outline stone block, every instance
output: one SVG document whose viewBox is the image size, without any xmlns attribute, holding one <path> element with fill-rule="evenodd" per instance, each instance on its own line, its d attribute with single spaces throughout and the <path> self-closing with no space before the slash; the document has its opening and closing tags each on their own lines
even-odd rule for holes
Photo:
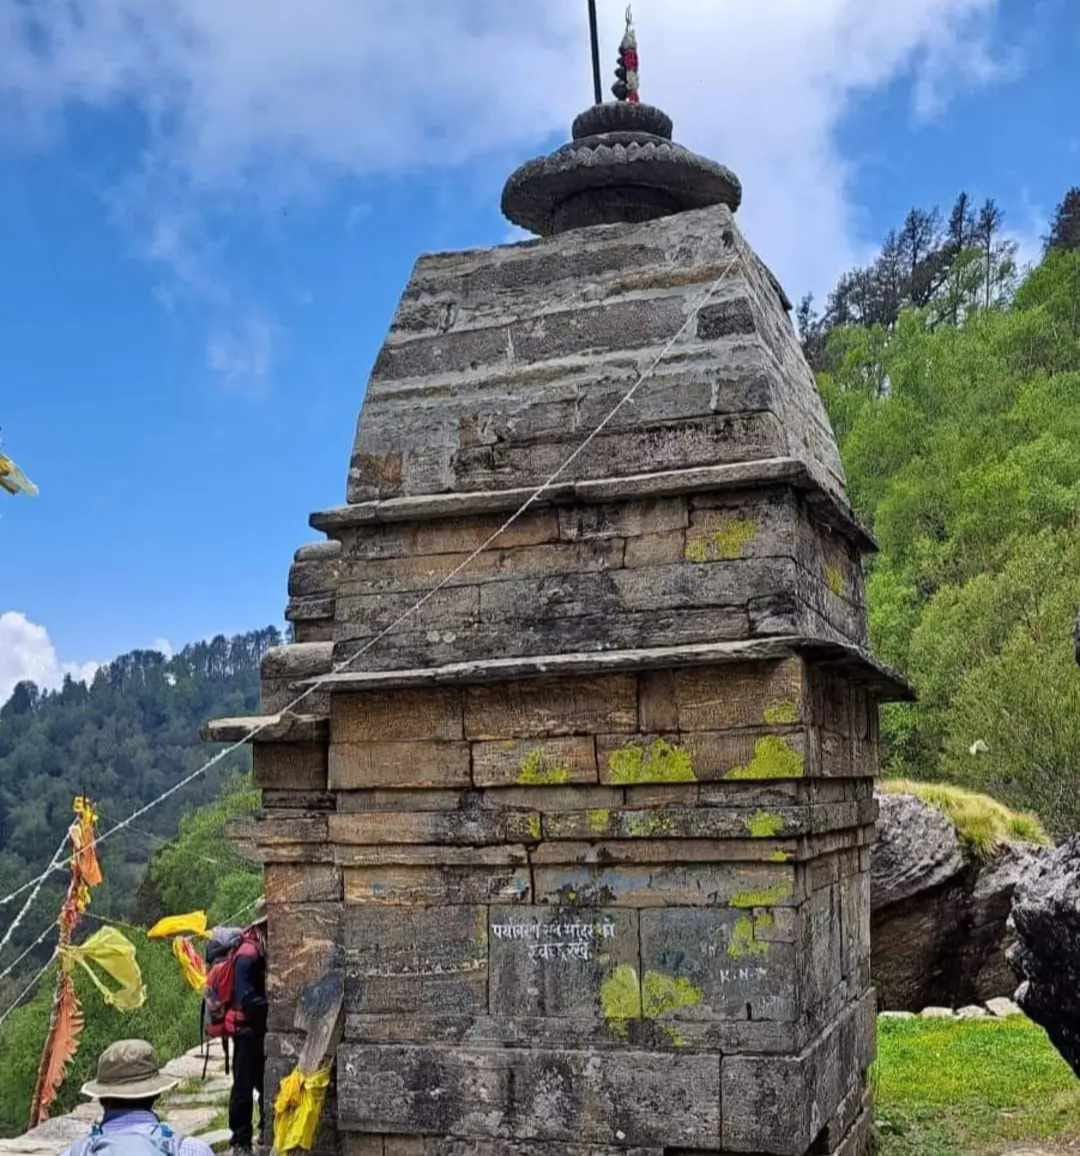
<svg viewBox="0 0 1080 1156">
<path fill-rule="evenodd" d="M 325 790 L 327 786 L 327 749 L 325 744 L 290 742 L 253 744 L 252 752 L 254 784 L 262 789 Z"/>
<path fill-rule="evenodd" d="M 528 902 L 531 895 L 531 882 L 528 867 L 454 865 L 379 865 L 375 866 L 349 866 L 344 868 L 344 885 L 345 903 L 352 905 L 415 907 L 486 903 Z"/>
<path fill-rule="evenodd" d="M 329 864 L 305 863 L 301 864 L 267 864 L 264 870 L 264 890 L 267 904 L 330 902 L 340 902 L 343 894 L 341 870 Z"/>
<path fill-rule="evenodd" d="M 478 786 L 516 786 L 545 787 L 576 783 L 588 784 L 597 782 L 597 766 L 595 740 L 592 734 L 562 738 L 548 738 L 543 741 L 529 740 L 506 740 L 499 742 L 478 742 L 472 744 L 473 781 Z"/>
<path fill-rule="evenodd" d="M 381 788 L 418 788 L 435 789 L 471 786 L 469 743 L 444 741 L 384 742 L 353 742 L 335 741 L 329 748 L 329 782 L 334 790 L 351 790 Z"/>
<path fill-rule="evenodd" d="M 357 1012 L 420 1014 L 435 1007 L 445 1014 L 465 1012 L 486 1012 L 488 968 L 487 908 L 481 905 L 462 906 L 410 907 L 363 905 L 345 907 L 342 917 L 347 1010 Z"/>
<path fill-rule="evenodd" d="M 637 912 L 619 908 L 491 907 L 489 937 L 490 1009 L 493 1015 L 597 1018 L 605 1013 L 605 994 L 620 989 L 619 980 L 631 972 L 636 987 L 639 961 Z"/>
<path fill-rule="evenodd" d="M 773 909 L 674 908 L 641 912 L 641 936 L 643 1015 L 666 1022 L 736 1019 L 795 1021 L 800 1013 L 795 980 L 795 945 L 768 940 L 762 936 L 774 927 Z"/>
<path fill-rule="evenodd" d="M 555 866 L 534 868 L 534 883 L 538 902 L 571 906 L 681 907 L 686 906 L 778 906 L 795 905 L 799 902 L 794 870 L 790 865 L 766 863 L 697 863 L 642 866 L 628 863 L 610 866 Z"/>
<path fill-rule="evenodd" d="M 719 1062 L 716 1057 L 668 1055 L 632 1051 L 593 1053 L 587 1051 L 418 1046 L 365 1046 L 346 1044 L 338 1051 L 339 1113 L 345 1127 L 369 1132 L 430 1134 L 460 1138 L 534 1140 L 592 1144 L 673 1146 L 719 1148 L 720 1116 Z"/>
<path fill-rule="evenodd" d="M 462 693 L 457 689 L 433 688 L 422 690 L 373 691 L 361 694 L 334 695 L 332 699 L 331 724 L 334 743 L 399 742 L 409 740 L 454 740 L 463 738 Z"/>
<path fill-rule="evenodd" d="M 569 678 L 552 681 L 528 681 L 465 688 L 465 732 L 470 739 L 496 739 L 541 737 L 601 732 L 631 732 L 637 727 L 637 691 L 635 678 L 630 675 L 613 675 L 593 678 Z"/>
</svg>

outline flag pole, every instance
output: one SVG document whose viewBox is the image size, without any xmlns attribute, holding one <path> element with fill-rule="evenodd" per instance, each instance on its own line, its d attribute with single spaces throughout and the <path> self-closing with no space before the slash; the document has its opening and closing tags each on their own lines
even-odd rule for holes
<svg viewBox="0 0 1080 1156">
<path fill-rule="evenodd" d="M 588 0 L 592 62 L 593 72 L 595 103 L 600 105 L 603 101 L 597 18 L 596 0 Z"/>
</svg>

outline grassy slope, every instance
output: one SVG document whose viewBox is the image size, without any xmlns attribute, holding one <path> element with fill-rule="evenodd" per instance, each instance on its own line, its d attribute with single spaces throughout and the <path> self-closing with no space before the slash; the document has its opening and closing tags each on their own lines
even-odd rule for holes
<svg viewBox="0 0 1080 1156">
<path fill-rule="evenodd" d="M 1019 1141 L 1080 1139 L 1080 1082 L 1049 1042 L 1043 1030 L 1021 1015 L 1004 1020 L 878 1020 L 878 1059 L 873 1070 L 880 1156 L 994 1156 Z"/>
</svg>

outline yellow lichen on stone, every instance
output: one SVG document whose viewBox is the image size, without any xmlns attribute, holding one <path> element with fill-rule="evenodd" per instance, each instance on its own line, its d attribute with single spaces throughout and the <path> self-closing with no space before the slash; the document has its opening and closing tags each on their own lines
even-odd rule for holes
<svg viewBox="0 0 1080 1156">
<path fill-rule="evenodd" d="M 758 956 L 767 954 L 769 949 L 769 943 L 754 939 L 755 920 L 748 915 L 739 917 L 732 930 L 727 950 L 727 955 L 737 959 L 749 956 Z"/>
<path fill-rule="evenodd" d="M 640 837 L 660 836 L 674 833 L 674 821 L 670 818 L 658 813 L 643 815 L 631 815 L 627 821 L 627 829 L 630 835 Z"/>
<path fill-rule="evenodd" d="M 600 989 L 600 1001 L 602 1014 L 610 1030 L 624 1040 L 628 1034 L 627 1021 L 641 1018 L 642 1012 L 641 990 L 638 975 L 634 967 L 628 964 L 623 964 L 616 967 L 614 971 L 603 980 Z"/>
<path fill-rule="evenodd" d="M 770 855 L 770 861 L 780 863 L 788 862 L 792 857 L 790 852 L 778 849 Z"/>
<path fill-rule="evenodd" d="M 587 812 L 587 821 L 590 831 L 594 834 L 599 835 L 603 835 L 607 833 L 610 820 L 610 811 L 603 809 L 595 809 Z"/>
<path fill-rule="evenodd" d="M 756 538 L 758 530 L 757 523 L 752 519 L 736 519 L 727 520 L 724 525 L 712 533 L 712 543 L 715 557 L 729 560 L 739 558 L 742 554 L 744 547 Z"/>
<path fill-rule="evenodd" d="M 785 882 L 780 882 L 768 888 L 742 891 L 735 894 L 730 901 L 730 906 L 738 908 L 752 908 L 772 906 L 791 896 L 793 889 L 792 884 Z"/>
<path fill-rule="evenodd" d="M 687 541 L 685 548 L 685 557 L 687 561 L 694 563 L 705 563 L 708 559 L 708 551 L 705 538 L 698 537 Z"/>
<path fill-rule="evenodd" d="M 732 768 L 724 777 L 728 779 L 759 780 L 770 779 L 802 778 L 805 774 L 804 757 L 780 737 L 769 735 L 761 738 L 756 742 L 753 756 L 749 764 Z"/>
<path fill-rule="evenodd" d="M 824 575 L 826 584 L 828 588 L 834 595 L 839 596 L 843 595 L 845 588 L 844 575 L 840 568 L 833 564 L 826 564 L 824 568 Z"/>
<path fill-rule="evenodd" d="M 765 838 L 774 837 L 784 826 L 783 816 L 760 809 L 751 816 L 743 820 L 752 838 Z"/>
<path fill-rule="evenodd" d="M 797 705 L 791 701 L 778 701 L 768 705 L 763 712 L 763 720 L 770 725 L 789 725 L 798 722 L 799 715 Z"/>
<path fill-rule="evenodd" d="M 542 746 L 532 749 L 521 761 L 516 781 L 519 785 L 539 786 L 564 784 L 570 780 L 570 769 L 566 766 L 550 760 Z"/>
<path fill-rule="evenodd" d="M 673 1026 L 669 1024 L 660 1024 L 661 1029 L 675 1048 L 682 1048 L 686 1046 L 686 1041 L 684 1036 Z"/>
<path fill-rule="evenodd" d="M 744 547 L 756 538 L 758 531 L 757 523 L 751 519 L 727 519 L 718 529 L 688 537 L 685 550 L 686 561 L 697 563 L 738 559 L 742 556 Z"/>
<path fill-rule="evenodd" d="M 694 1006 L 702 1002 L 703 990 L 683 977 L 668 976 L 661 972 L 646 971 L 642 987 L 643 992 L 642 1009 L 645 1018 L 657 1018 L 666 1013 L 682 1007 Z"/>
<path fill-rule="evenodd" d="M 663 739 L 656 738 L 647 750 L 637 743 L 629 743 L 609 755 L 608 762 L 612 784 L 627 785 L 644 783 L 696 781 L 689 754 L 684 750 Z"/>
</svg>

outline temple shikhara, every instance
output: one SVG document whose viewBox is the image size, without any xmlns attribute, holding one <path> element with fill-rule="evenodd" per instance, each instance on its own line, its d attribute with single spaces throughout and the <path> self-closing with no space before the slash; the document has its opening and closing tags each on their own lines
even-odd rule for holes
<svg viewBox="0 0 1080 1156">
<path fill-rule="evenodd" d="M 296 1021 L 300 992 L 329 971 L 344 976 L 344 1021 L 318 1149 L 356 1156 L 656 1156 L 701 1153 L 861 1156 L 869 1140 L 867 1069 L 873 1058 L 874 999 L 869 976 L 869 859 L 875 813 L 879 702 L 908 692 L 868 655 L 860 556 L 875 546 L 851 514 L 833 434 L 792 327 L 785 293 L 737 229 L 740 183 L 731 171 L 674 143 L 670 118 L 637 98 L 637 43 L 622 100 L 590 108 L 575 121 L 572 142 L 514 172 L 504 189 L 503 212 L 541 239 L 488 249 L 423 255 L 408 282 L 364 395 L 343 505 L 311 515 L 326 540 L 300 547 L 288 576 L 294 643 L 271 652 L 263 665 L 263 717 L 214 722 L 210 737 L 239 739 L 255 725 L 254 767 L 264 806 L 257 828 L 269 910 L 270 1098 L 304 1042 Z M 319 686 L 293 711 L 282 709 L 321 676 Z"/>
</svg>

